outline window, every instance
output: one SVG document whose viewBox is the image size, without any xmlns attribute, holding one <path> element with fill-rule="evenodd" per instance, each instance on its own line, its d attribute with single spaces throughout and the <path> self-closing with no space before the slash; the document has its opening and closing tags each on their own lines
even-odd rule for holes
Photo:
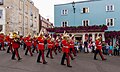
<svg viewBox="0 0 120 72">
<path fill-rule="evenodd" d="M 28 6 L 29 5 L 25 4 L 25 13 L 28 13 Z"/>
<path fill-rule="evenodd" d="M 3 25 L 0 25 L 0 33 L 3 29 Z"/>
<path fill-rule="evenodd" d="M 82 13 L 89 13 L 89 8 L 83 8 L 82 11 Z"/>
<path fill-rule="evenodd" d="M 22 18 L 23 20 L 22 15 L 22 14 L 19 14 L 19 23 L 22 23 Z"/>
<path fill-rule="evenodd" d="M 3 14 L 3 10 L 0 10 L 0 19 L 2 19 Z"/>
<path fill-rule="evenodd" d="M 109 26 L 114 26 L 114 18 L 108 18 L 110 19 L 106 19 L 106 25 Z"/>
<path fill-rule="evenodd" d="M 26 15 L 25 20 L 25 27 L 28 27 L 28 17 Z"/>
<path fill-rule="evenodd" d="M 61 11 L 61 15 L 67 15 L 68 14 L 68 10 L 66 9 L 65 9 Z"/>
<path fill-rule="evenodd" d="M 0 5 L 3 5 L 3 0 L 0 0 Z"/>
<path fill-rule="evenodd" d="M 89 20 L 83 20 L 82 23 L 83 26 L 88 26 L 89 24 Z"/>
<path fill-rule="evenodd" d="M 114 11 L 114 5 L 107 5 L 106 7 L 106 11 Z"/>
<path fill-rule="evenodd" d="M 19 3 L 19 9 L 22 10 L 23 6 L 23 1 L 20 0 Z"/>
<path fill-rule="evenodd" d="M 63 27 L 67 27 L 68 25 L 68 21 L 63 21 L 61 26 Z"/>
</svg>

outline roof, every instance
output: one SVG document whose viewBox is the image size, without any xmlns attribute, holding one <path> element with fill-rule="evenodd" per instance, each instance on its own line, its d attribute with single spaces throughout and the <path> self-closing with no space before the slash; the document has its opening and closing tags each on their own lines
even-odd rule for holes
<svg viewBox="0 0 120 72">
<path fill-rule="evenodd" d="M 78 1 L 73 3 L 83 3 L 90 2 L 99 1 L 103 1 L 101 0 L 89 0 L 85 1 Z M 74 2 L 69 2 L 71 3 L 59 4 L 54 5 L 54 6 L 58 6 L 71 4 Z"/>
</svg>

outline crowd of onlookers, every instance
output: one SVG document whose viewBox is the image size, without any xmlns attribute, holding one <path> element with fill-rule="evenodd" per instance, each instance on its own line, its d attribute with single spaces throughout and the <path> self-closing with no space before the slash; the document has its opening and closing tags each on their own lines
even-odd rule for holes
<svg viewBox="0 0 120 72">
<path fill-rule="evenodd" d="M 119 56 L 120 54 L 120 45 L 118 41 L 117 41 L 113 44 L 112 42 L 106 43 L 107 42 L 102 42 L 102 50 L 103 54 L 111 56 L 115 55 L 113 56 Z M 81 51 L 79 52 L 90 53 L 94 53 L 96 48 L 95 42 L 89 41 L 90 42 L 86 41 L 85 42 L 79 41 L 75 41 L 75 48 L 77 52 Z"/>
<path fill-rule="evenodd" d="M 102 42 L 102 50 L 103 54 L 111 56 L 119 56 L 120 54 L 120 44 L 117 40 L 114 44 L 112 42 L 106 43 L 107 42 Z M 76 52 L 80 52 L 89 53 L 94 53 L 96 48 L 95 41 L 87 41 L 87 40 L 84 42 L 76 40 L 74 46 L 75 44 L 75 48 Z M 59 42 L 59 46 L 61 46 L 61 42 Z M 7 42 L 5 42 L 5 47 L 7 44 Z M 47 44 L 45 41 L 45 45 L 46 45 Z M 45 46 L 45 48 L 46 49 L 48 48 Z M 1 43 L 0 45 L 1 47 Z"/>
</svg>

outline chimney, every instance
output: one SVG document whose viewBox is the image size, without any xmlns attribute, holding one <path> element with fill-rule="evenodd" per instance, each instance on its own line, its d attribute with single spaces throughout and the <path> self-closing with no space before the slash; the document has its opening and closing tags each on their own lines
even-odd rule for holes
<svg viewBox="0 0 120 72">
<path fill-rule="evenodd" d="M 49 19 L 46 20 L 49 21 Z"/>
<path fill-rule="evenodd" d="M 53 26 L 53 23 L 50 24 Z"/>
</svg>

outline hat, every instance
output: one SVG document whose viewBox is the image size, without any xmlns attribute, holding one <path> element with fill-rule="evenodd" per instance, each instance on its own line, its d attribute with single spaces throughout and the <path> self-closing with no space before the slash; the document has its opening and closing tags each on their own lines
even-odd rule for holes
<svg viewBox="0 0 120 72">
<path fill-rule="evenodd" d="M 73 35 L 69 38 L 71 39 L 75 36 Z"/>
<path fill-rule="evenodd" d="M 37 38 L 39 36 L 35 35 L 34 34 L 34 38 Z"/>
<path fill-rule="evenodd" d="M 52 38 L 51 41 L 54 41 L 56 39 Z"/>
<path fill-rule="evenodd" d="M 40 31 L 39 36 L 43 35 L 41 36 L 43 36 L 44 33 L 42 32 L 44 31 Z"/>
<path fill-rule="evenodd" d="M 48 38 L 52 38 L 50 34 L 49 33 Z"/>
<path fill-rule="evenodd" d="M 0 32 L 1 35 L 4 35 L 4 33 L 2 32 Z"/>
<path fill-rule="evenodd" d="M 30 31 L 26 36 L 26 37 L 31 36 L 31 35 Z"/>
<path fill-rule="evenodd" d="M 16 38 L 17 37 L 17 33 L 15 32 L 12 33 L 12 38 Z"/>
<path fill-rule="evenodd" d="M 56 40 L 58 40 L 59 39 L 57 35 Z"/>
<path fill-rule="evenodd" d="M 65 30 L 62 37 L 63 38 L 69 37 L 69 36 L 66 32 Z"/>
<path fill-rule="evenodd" d="M 96 40 L 100 39 L 99 35 L 96 39 Z"/>
</svg>

